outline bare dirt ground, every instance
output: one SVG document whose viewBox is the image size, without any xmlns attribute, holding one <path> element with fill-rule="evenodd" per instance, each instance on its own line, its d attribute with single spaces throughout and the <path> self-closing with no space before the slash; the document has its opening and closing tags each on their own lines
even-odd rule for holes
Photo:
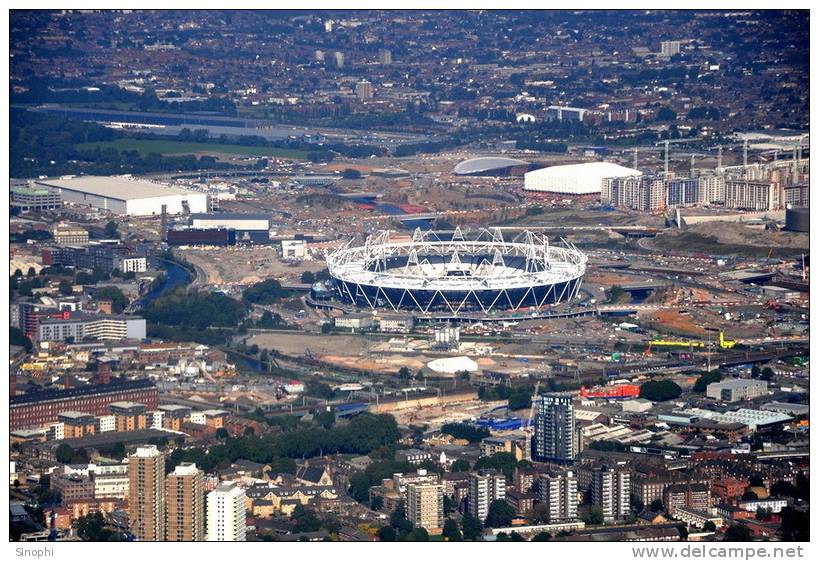
<svg viewBox="0 0 819 561">
<path fill-rule="evenodd" d="M 696 322 L 690 314 L 681 314 L 681 310 L 662 310 L 652 313 L 650 319 L 658 323 L 663 327 L 675 333 L 684 334 L 699 337 L 705 336 L 709 333 Z"/>
<path fill-rule="evenodd" d="M 460 403 L 455 406 L 430 406 L 396 411 L 392 413 L 395 417 L 397 422 L 402 425 L 417 424 L 422 423 L 428 425 L 432 428 L 438 428 L 444 424 L 452 422 L 468 421 L 473 417 L 478 417 L 494 408 L 506 403 L 499 401 L 484 401 L 474 400 L 468 402 Z"/>
<path fill-rule="evenodd" d="M 747 227 L 741 224 L 728 222 L 714 222 L 691 225 L 685 230 L 666 230 L 652 240 L 647 240 L 647 245 L 659 249 L 698 251 L 714 254 L 727 253 L 740 253 L 756 257 L 763 257 L 770 253 L 775 256 L 787 253 L 792 254 L 809 249 L 809 235 L 804 233 L 768 231 L 763 229 Z"/>
<path fill-rule="evenodd" d="M 346 335 L 314 336 L 297 333 L 271 333 L 255 335 L 249 339 L 248 344 L 256 344 L 263 348 L 273 349 L 288 355 L 302 355 L 308 347 L 310 352 L 323 358 L 327 355 L 338 355 L 364 357 L 368 350 L 368 343 L 365 337 Z"/>
<path fill-rule="evenodd" d="M 274 249 L 268 246 L 262 247 L 205 249 L 194 248 L 177 251 L 183 258 L 197 266 L 207 274 L 207 280 L 201 283 L 218 285 L 231 284 L 252 284 L 270 278 L 275 278 L 284 282 L 300 282 L 301 273 L 308 270 L 315 272 L 325 268 L 324 261 L 302 261 L 296 268 L 280 260 Z"/>
</svg>

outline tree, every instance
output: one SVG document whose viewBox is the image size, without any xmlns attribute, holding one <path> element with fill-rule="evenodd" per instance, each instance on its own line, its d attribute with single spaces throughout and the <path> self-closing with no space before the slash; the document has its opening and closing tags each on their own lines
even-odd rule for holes
<svg viewBox="0 0 819 561">
<path fill-rule="evenodd" d="M 619 285 L 613 285 L 609 291 L 608 296 L 607 303 L 613 304 L 622 303 L 630 298 L 630 294 Z"/>
<path fill-rule="evenodd" d="M 27 271 L 27 275 L 25 275 L 29 278 L 35 277 L 36 275 L 36 271 L 34 267 L 32 266 L 30 266 Z"/>
<path fill-rule="evenodd" d="M 640 500 L 639 496 L 631 492 L 630 497 L 630 508 L 633 512 L 638 513 L 642 512 L 645 507 L 644 503 Z"/>
<path fill-rule="evenodd" d="M 376 511 L 380 511 L 383 508 L 384 504 L 383 498 L 377 495 L 372 498 L 370 506 L 372 510 Z"/>
<path fill-rule="evenodd" d="M 717 528 L 715 523 L 713 521 L 709 520 L 708 519 L 703 526 L 703 530 L 709 532 L 715 532 Z"/>
<path fill-rule="evenodd" d="M 531 406 L 531 398 L 532 390 L 525 388 L 519 388 L 511 393 L 508 399 L 508 405 L 510 410 L 516 410 L 529 409 Z"/>
<path fill-rule="evenodd" d="M 342 177 L 345 179 L 360 179 L 362 175 L 360 171 L 356 169 L 350 168 L 346 168 L 342 173 Z"/>
<path fill-rule="evenodd" d="M 462 531 L 464 540 L 470 541 L 474 541 L 482 535 L 483 531 L 483 525 L 479 519 L 470 513 L 465 513 L 462 519 Z"/>
<path fill-rule="evenodd" d="M 429 542 L 429 535 L 426 529 L 422 527 L 418 527 L 413 529 L 408 533 L 406 537 L 406 541 L 419 542 Z"/>
<path fill-rule="evenodd" d="M 753 535 L 749 528 L 741 524 L 734 524 L 726 531 L 724 541 L 744 542 L 753 541 Z"/>
<path fill-rule="evenodd" d="M 796 481 L 797 497 L 799 500 L 810 501 L 809 479 L 802 470 L 797 473 Z"/>
<path fill-rule="evenodd" d="M 390 516 L 390 523 L 393 528 L 403 532 L 410 532 L 413 527 L 412 523 L 407 520 L 404 503 L 399 503 L 399 504 Z"/>
<path fill-rule="evenodd" d="M 398 376 L 399 380 L 406 382 L 412 379 L 412 373 L 410 369 L 406 366 L 402 366 L 398 372 Z"/>
<path fill-rule="evenodd" d="M 782 520 L 780 530 L 782 541 L 810 541 L 809 515 L 803 510 L 789 506 L 782 509 L 780 515 Z"/>
<path fill-rule="evenodd" d="M 745 501 L 754 500 L 758 500 L 758 495 L 752 490 L 749 489 L 745 491 L 741 497 L 741 500 Z"/>
<path fill-rule="evenodd" d="M 56 460 L 60 463 L 67 464 L 72 462 L 76 456 L 76 452 L 68 443 L 62 443 L 56 447 L 55 454 Z"/>
<path fill-rule="evenodd" d="M 682 390 L 680 386 L 673 382 L 668 380 L 650 381 L 641 385 L 640 390 L 640 397 L 652 401 L 668 401 L 677 398 L 682 394 Z"/>
<path fill-rule="evenodd" d="M 672 121 L 676 119 L 677 115 L 674 111 L 667 107 L 663 107 L 657 112 L 656 121 Z"/>
<path fill-rule="evenodd" d="M 105 226 L 104 231 L 106 238 L 112 239 L 120 237 L 119 236 L 117 223 L 113 221 L 109 221 Z"/>
<path fill-rule="evenodd" d="M 549 532 L 540 532 L 533 537 L 532 541 L 535 542 L 542 542 L 551 540 L 552 536 Z"/>
<path fill-rule="evenodd" d="M 59 282 L 58 288 L 61 295 L 67 296 L 73 294 L 73 284 L 69 281 L 64 279 Z"/>
<path fill-rule="evenodd" d="M 510 525 L 516 514 L 515 509 L 504 500 L 500 499 L 501 500 L 495 500 L 490 503 L 487 516 L 485 523 L 486 527 L 506 527 Z"/>
<path fill-rule="evenodd" d="M 396 541 L 397 534 L 394 528 L 390 526 L 384 526 L 378 531 L 378 536 L 381 541 L 388 542 L 392 542 Z"/>
<path fill-rule="evenodd" d="M 292 514 L 292 519 L 296 521 L 294 529 L 295 532 L 314 532 L 319 530 L 322 525 L 318 517 L 314 511 L 299 504 L 295 508 Z"/>
<path fill-rule="evenodd" d="M 229 434 L 226 428 L 224 427 L 219 427 L 216 432 L 216 437 L 222 440 L 224 440 L 228 438 Z"/>
<path fill-rule="evenodd" d="M 452 518 L 447 518 L 444 523 L 442 532 L 442 536 L 448 540 L 446 541 L 462 541 L 462 535 L 460 531 L 456 522 Z"/>
<path fill-rule="evenodd" d="M 97 302 L 102 301 L 110 301 L 112 304 L 112 311 L 117 314 L 121 313 L 126 309 L 130 302 L 129 300 L 119 288 L 111 286 L 109 287 L 103 287 L 94 291 L 94 297 Z"/>
<path fill-rule="evenodd" d="M 591 507 L 586 515 L 581 518 L 587 525 L 598 525 L 603 524 L 604 520 L 602 509 L 599 506 L 595 505 Z"/>
<path fill-rule="evenodd" d="M 267 280 L 254 284 L 245 289 L 243 293 L 243 298 L 246 302 L 256 304 L 267 305 L 276 303 L 283 298 L 289 296 L 289 291 L 282 288 L 281 283 L 275 279 L 267 279 Z"/>
<path fill-rule="evenodd" d="M 515 467 L 517 467 L 519 462 L 512 453 L 506 452 L 499 452 L 490 456 L 482 456 L 476 461 L 473 467 L 474 470 L 490 469 L 494 469 L 503 473 L 507 478 L 511 478 Z"/>
<path fill-rule="evenodd" d="M 78 518 L 76 523 L 77 533 L 81 540 L 86 541 L 100 542 L 105 541 L 110 541 L 114 533 L 106 527 L 104 518 L 101 512 L 93 512 Z"/>
<path fill-rule="evenodd" d="M 660 512 L 665 508 L 661 499 L 655 499 L 655 500 L 651 502 L 649 507 L 650 511 L 656 513 L 656 512 Z"/>
<path fill-rule="evenodd" d="M 304 271 L 301 275 L 301 282 L 305 284 L 311 284 L 311 285 L 316 282 L 315 276 L 313 272 L 308 270 L 309 271 Z"/>
<path fill-rule="evenodd" d="M 451 468 L 451 472 L 466 472 L 470 471 L 470 465 L 469 461 L 461 458 L 459 458 L 452 463 Z"/>
<path fill-rule="evenodd" d="M 700 393 L 705 393 L 709 384 L 721 381 L 722 376 L 718 369 L 710 372 L 703 372 L 696 381 L 693 387 L 693 391 Z"/>
<path fill-rule="evenodd" d="M 490 432 L 485 429 L 479 428 L 463 423 L 446 423 L 441 428 L 441 432 L 452 436 L 458 439 L 464 439 L 472 443 L 480 442 L 484 438 L 490 436 Z"/>
<path fill-rule="evenodd" d="M 314 422 L 326 429 L 329 429 L 333 427 L 336 421 L 336 417 L 334 412 L 330 411 L 321 411 L 314 416 Z"/>
<path fill-rule="evenodd" d="M 448 495 L 444 495 L 443 500 L 443 509 L 444 515 L 447 515 L 455 510 L 456 506 L 453 499 Z"/>
<path fill-rule="evenodd" d="M 9 330 L 10 338 L 10 344 L 13 345 L 23 347 L 27 352 L 31 352 L 33 348 L 33 344 L 31 340 L 26 336 L 22 330 L 16 327 L 11 326 Z"/>
</svg>

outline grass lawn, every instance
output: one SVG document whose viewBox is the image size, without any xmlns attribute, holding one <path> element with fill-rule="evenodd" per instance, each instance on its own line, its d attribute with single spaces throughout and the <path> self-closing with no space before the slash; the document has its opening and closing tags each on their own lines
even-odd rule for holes
<svg viewBox="0 0 819 561">
<path fill-rule="evenodd" d="M 162 140 L 126 138 L 110 141 L 92 142 L 76 144 L 75 148 L 79 150 L 88 150 L 112 148 L 122 151 L 138 151 L 142 156 L 152 153 L 170 155 L 202 153 L 266 157 L 275 157 L 297 159 L 301 160 L 306 159 L 307 151 L 303 150 L 257 146 L 243 146 L 228 144 L 187 142 L 172 140 Z"/>
</svg>

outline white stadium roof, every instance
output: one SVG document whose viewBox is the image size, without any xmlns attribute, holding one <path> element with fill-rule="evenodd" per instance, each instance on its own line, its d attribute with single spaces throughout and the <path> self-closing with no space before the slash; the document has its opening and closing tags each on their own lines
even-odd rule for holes
<svg viewBox="0 0 819 561">
<path fill-rule="evenodd" d="M 641 171 L 609 162 L 591 162 L 578 164 L 553 166 L 528 172 L 525 176 L 524 190 L 571 194 L 587 194 L 600 193 L 603 179 L 613 177 L 622 177 L 643 175 Z"/>
<path fill-rule="evenodd" d="M 523 166 L 527 166 L 531 164 L 525 161 L 511 158 L 490 156 L 478 157 L 459 162 L 454 168 L 453 172 L 457 175 L 466 175 L 485 172 L 498 169 L 503 169 L 508 167 Z"/>
</svg>

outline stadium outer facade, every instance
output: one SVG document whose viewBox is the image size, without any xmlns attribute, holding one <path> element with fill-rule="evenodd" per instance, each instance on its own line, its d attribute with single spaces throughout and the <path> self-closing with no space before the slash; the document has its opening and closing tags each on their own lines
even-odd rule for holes
<svg viewBox="0 0 819 561">
<path fill-rule="evenodd" d="M 369 236 L 363 246 L 352 246 L 352 241 L 327 256 L 327 264 L 337 295 L 343 302 L 365 308 L 381 308 L 429 313 L 491 312 L 497 310 L 540 309 L 571 300 L 578 294 L 588 258 L 574 246 L 564 241 L 561 247 L 550 244 L 548 238 L 529 231 L 522 232 L 511 241 L 505 241 L 499 229 L 481 229 L 476 237 L 467 239 L 457 227 L 451 238 L 442 239 L 434 232 L 415 231 L 411 241 L 392 242 L 388 230 Z"/>
</svg>

